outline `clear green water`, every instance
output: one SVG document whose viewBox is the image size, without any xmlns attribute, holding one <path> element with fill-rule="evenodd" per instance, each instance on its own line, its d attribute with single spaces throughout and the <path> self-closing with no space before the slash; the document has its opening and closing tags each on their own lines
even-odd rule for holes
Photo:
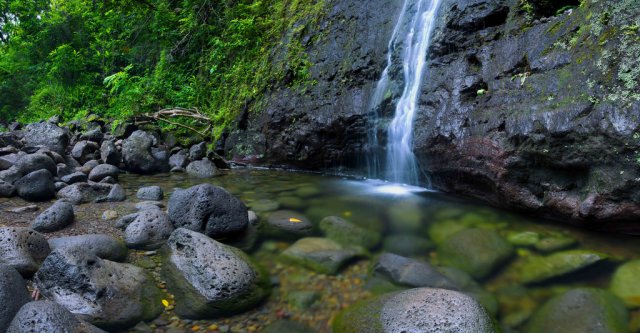
<svg viewBox="0 0 640 333">
<path fill-rule="evenodd" d="M 285 209 L 303 214 L 316 224 L 326 216 L 340 216 L 360 226 L 379 233 L 384 241 L 372 251 L 371 257 L 352 262 L 334 277 L 281 263 L 278 254 L 294 241 L 271 240 L 259 233 L 257 244 L 248 252 L 280 280 L 268 301 L 252 313 L 224 319 L 210 321 L 179 323 L 182 327 L 204 329 L 210 325 L 246 326 L 242 322 L 254 323 L 244 331 L 260 330 L 264 324 L 285 316 L 302 322 L 321 332 L 330 331 L 331 318 L 341 309 L 360 299 L 379 293 L 402 288 L 370 275 L 370 267 L 377 254 L 388 250 L 438 265 L 443 261 L 433 238 L 443 238 L 441 230 L 457 230 L 456 226 L 494 230 L 504 238 L 518 243 L 534 234 L 540 239 L 553 240 L 575 240 L 562 246 L 537 249 L 534 244 L 516 245 L 513 257 L 479 282 L 486 293 L 483 301 L 505 328 L 517 331 L 544 301 L 557 294 L 574 287 L 589 286 L 608 289 L 613 271 L 622 263 L 640 257 L 640 239 L 627 236 L 593 232 L 554 222 L 541 220 L 514 214 L 439 193 L 423 191 L 402 193 L 382 191 L 380 183 L 314 174 L 270 170 L 240 169 L 230 171 L 223 176 L 210 179 L 195 179 L 183 174 L 147 176 L 124 175 L 120 181 L 132 198 L 139 186 L 158 185 L 164 189 L 167 198 L 175 187 L 183 188 L 206 182 L 223 187 L 238 197 L 263 220 L 270 211 Z M 608 259 L 572 273 L 539 283 L 527 284 L 522 282 L 522 265 L 530 258 L 570 249 L 587 249 L 608 255 Z M 288 294 L 306 287 L 321 292 L 322 297 L 309 308 L 293 307 Z M 638 317 L 636 312 L 631 311 L 632 319 Z M 402 244 L 394 243 L 402 235 Z M 446 229 L 433 227 L 449 225 Z M 338 305 L 331 303 L 337 298 Z"/>
</svg>

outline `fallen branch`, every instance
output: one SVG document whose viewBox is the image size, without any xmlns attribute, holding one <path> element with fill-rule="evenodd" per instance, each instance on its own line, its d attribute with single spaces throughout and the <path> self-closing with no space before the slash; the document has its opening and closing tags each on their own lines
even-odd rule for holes
<svg viewBox="0 0 640 333">
<path fill-rule="evenodd" d="M 213 121 L 208 117 L 200 112 L 197 108 L 190 109 L 175 107 L 177 108 L 163 109 L 153 113 L 149 113 L 134 117 L 134 121 L 137 125 L 160 121 L 192 131 L 204 137 L 206 136 L 213 126 Z M 195 127 L 171 120 L 173 118 L 178 118 L 183 117 L 193 119 L 206 126 L 204 130 L 199 130 Z"/>
</svg>

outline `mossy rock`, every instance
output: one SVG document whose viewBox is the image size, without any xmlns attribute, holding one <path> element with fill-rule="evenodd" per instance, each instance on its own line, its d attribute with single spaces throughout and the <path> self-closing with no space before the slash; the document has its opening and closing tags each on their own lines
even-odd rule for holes
<svg viewBox="0 0 640 333">
<path fill-rule="evenodd" d="M 349 261 L 359 256 L 363 256 L 365 251 L 361 248 L 356 248 L 352 247 L 346 248 L 334 241 L 327 238 L 311 237 L 307 237 L 298 240 L 288 248 L 281 253 L 280 259 L 285 262 L 299 265 L 320 273 L 331 274 L 335 274 Z"/>
<path fill-rule="evenodd" d="M 536 312 L 526 325 L 524 332 L 529 333 L 620 333 L 627 332 L 628 326 L 628 314 L 621 300 L 606 290 L 591 288 L 581 288 L 568 291 L 549 300 Z"/>
<path fill-rule="evenodd" d="M 395 203 L 388 207 L 387 213 L 391 229 L 397 231 L 416 231 L 421 228 L 424 217 L 422 209 L 419 203 L 411 201 L 402 201 Z"/>
<path fill-rule="evenodd" d="M 450 219 L 448 220 L 442 220 L 434 223 L 429 226 L 428 234 L 430 238 L 433 242 L 437 244 L 441 244 L 448 238 L 460 231 L 471 228 L 470 226 L 463 224 L 457 220 Z"/>
<path fill-rule="evenodd" d="M 319 227 L 326 237 L 335 241 L 344 246 L 360 246 L 367 249 L 371 249 L 380 243 L 380 234 L 376 232 L 360 227 L 342 218 L 335 216 L 330 216 L 323 219 L 320 223 Z"/>
<path fill-rule="evenodd" d="M 506 240 L 511 244 L 515 246 L 524 247 L 533 247 L 540 241 L 541 237 L 540 233 L 529 231 L 522 232 L 513 232 L 508 234 Z"/>
<path fill-rule="evenodd" d="M 514 252 L 512 246 L 495 231 L 479 229 L 469 229 L 461 231 L 446 239 L 438 248 L 438 256 L 441 263 L 445 265 L 455 267 L 468 273 L 473 277 L 477 279 L 485 278 L 512 256 Z"/>
<path fill-rule="evenodd" d="M 544 237 L 538 242 L 535 245 L 535 249 L 541 252 L 546 253 L 550 253 L 569 248 L 577 244 L 577 240 L 569 236 L 561 235 L 549 235 L 551 236 Z"/>
<path fill-rule="evenodd" d="M 569 250 L 567 251 L 558 252 L 548 256 L 532 256 L 527 259 L 520 269 L 520 279 L 524 284 L 537 283 L 541 282 L 570 273 L 574 272 L 608 258 L 607 254 L 586 250 Z"/>
<path fill-rule="evenodd" d="M 640 307 L 640 260 L 635 260 L 626 263 L 619 267 L 613 275 L 610 288 L 611 292 L 622 299 L 627 307 L 632 308 L 636 308 Z"/>
</svg>

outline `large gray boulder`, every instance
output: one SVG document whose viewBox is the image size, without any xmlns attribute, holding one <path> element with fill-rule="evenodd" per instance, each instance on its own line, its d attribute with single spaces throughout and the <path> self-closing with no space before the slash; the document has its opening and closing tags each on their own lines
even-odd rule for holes
<svg viewBox="0 0 640 333">
<path fill-rule="evenodd" d="M 187 174 L 194 177 L 203 178 L 207 178 L 217 176 L 221 174 L 213 162 L 207 159 L 202 160 L 197 160 L 192 162 L 187 165 L 186 170 Z"/>
<path fill-rule="evenodd" d="M 93 253 L 103 259 L 114 261 L 124 261 L 127 256 L 128 250 L 124 242 L 111 236 L 103 234 L 84 234 L 86 235 L 69 236 L 54 238 L 48 241 L 51 250 L 64 249 L 76 247 Z"/>
<path fill-rule="evenodd" d="M 25 175 L 34 171 L 45 169 L 49 171 L 53 175 L 57 175 L 57 166 L 51 157 L 43 153 L 35 153 L 31 154 L 25 155 L 18 159 L 15 165 L 17 167 L 21 174 Z"/>
<path fill-rule="evenodd" d="M 72 157 L 82 164 L 90 160 L 97 158 L 96 153 L 100 147 L 95 142 L 83 140 L 76 143 L 72 149 L 71 154 Z"/>
<path fill-rule="evenodd" d="M 34 283 L 45 297 L 63 306 L 80 318 L 105 329 L 121 329 L 133 326 L 140 321 L 153 319 L 162 311 L 160 293 L 151 277 L 141 268 L 128 264 L 123 264 L 101 259 L 90 251 L 77 247 L 55 250 L 48 256 L 34 276 Z"/>
<path fill-rule="evenodd" d="M 238 199 L 224 189 L 210 184 L 200 184 L 184 190 L 178 190 L 174 191 L 169 200 L 168 207 L 168 213 L 170 219 L 176 228 L 183 227 L 192 230 L 202 232 L 213 238 L 238 233 L 246 229 L 248 222 L 248 211 L 245 205 Z"/>
<path fill-rule="evenodd" d="M 3 304 L 0 308 L 0 332 L 5 332 L 11 321 L 20 308 L 31 300 L 25 281 L 19 273 L 11 266 L 0 264 L 0 304 Z"/>
<path fill-rule="evenodd" d="M 120 171 L 120 169 L 116 166 L 109 164 L 100 164 L 92 169 L 88 176 L 89 181 L 99 182 L 107 177 L 111 177 L 117 181 Z"/>
<path fill-rule="evenodd" d="M 40 301 L 30 302 L 24 305 L 16 315 L 8 328 L 7 333 L 35 333 L 42 332 L 87 333 L 104 333 L 106 332 L 92 325 L 82 321 L 77 318 L 64 307 L 54 302 L 53 301 Z"/>
<path fill-rule="evenodd" d="M 161 152 L 152 148 L 156 142 L 156 139 L 150 134 L 144 131 L 138 130 L 130 135 L 127 139 L 123 140 L 122 151 L 124 162 L 128 170 L 136 173 L 149 174 L 159 172 L 164 172 L 168 171 L 168 156 L 161 154 Z"/>
<path fill-rule="evenodd" d="M 417 288 L 395 293 L 387 294 L 357 303 L 339 314 L 333 324 L 333 332 L 338 333 L 356 332 L 383 333 L 417 332 L 424 333 L 456 333 L 463 332 L 486 333 L 494 333 L 498 331 L 486 310 L 476 301 L 471 297 L 456 291 L 428 288 Z"/>
<path fill-rule="evenodd" d="M 14 267 L 18 272 L 24 276 L 29 276 L 33 274 L 50 252 L 49 246 L 43 235 L 29 228 L 17 227 L 5 227 L 0 229 L 0 263 Z"/>
<path fill-rule="evenodd" d="M 200 143 L 192 145 L 189 150 L 189 159 L 193 161 L 200 160 L 204 158 L 206 156 L 207 152 L 207 146 L 206 142 L 200 142 Z"/>
<path fill-rule="evenodd" d="M 168 241 L 167 252 L 164 266 L 164 275 L 167 281 L 169 290 L 175 295 L 176 303 L 176 313 L 182 317 L 191 318 L 210 318 L 233 314 L 251 308 L 260 302 L 269 292 L 269 285 L 268 278 L 258 266 L 244 253 L 240 250 L 218 242 L 200 233 L 181 228 L 173 233 Z"/>
<path fill-rule="evenodd" d="M 66 201 L 60 200 L 55 203 L 50 207 L 39 215 L 31 224 L 31 228 L 40 232 L 53 232 L 62 229 L 73 222 L 74 218 L 74 214 L 73 205 Z"/>
<path fill-rule="evenodd" d="M 131 248 L 150 250 L 159 248 L 169 237 L 174 230 L 174 228 L 166 214 L 159 209 L 148 209 L 137 213 L 135 218 L 126 228 L 124 238 L 126 245 Z"/>
<path fill-rule="evenodd" d="M 66 130 L 63 129 L 54 124 L 46 122 L 39 123 L 28 124 L 24 130 L 24 139 L 28 146 L 45 146 L 63 156 L 69 143 L 69 136 Z"/>
<path fill-rule="evenodd" d="M 171 168 L 184 168 L 188 165 L 190 161 L 187 155 L 186 149 L 185 151 L 184 149 L 177 152 L 170 157 L 169 162 Z"/>
<path fill-rule="evenodd" d="M 137 192 L 136 197 L 141 200 L 145 200 L 158 201 L 162 200 L 164 197 L 164 193 L 161 187 L 157 186 L 148 186 L 144 187 L 141 187 Z"/>
<path fill-rule="evenodd" d="M 100 148 L 100 155 L 103 162 L 111 165 L 118 166 L 122 160 L 122 156 L 120 152 L 113 141 L 104 141 Z"/>
<path fill-rule="evenodd" d="M 48 200 L 55 197 L 56 190 L 52 175 L 49 171 L 45 169 L 34 171 L 24 176 L 14 183 L 18 195 L 23 198 L 30 201 L 41 201 Z"/>
<path fill-rule="evenodd" d="M 393 282 L 400 285 L 405 285 L 411 287 L 427 287 L 448 289 L 453 290 L 457 290 L 459 286 L 453 281 L 442 274 L 433 266 L 426 262 L 400 256 L 395 254 L 387 253 L 383 253 L 374 264 L 373 271 L 389 279 Z"/>
<path fill-rule="evenodd" d="M 80 182 L 82 183 L 75 183 L 64 188 L 57 192 L 57 197 L 60 199 L 64 199 L 74 204 L 78 204 L 92 202 L 114 202 L 123 201 L 125 197 L 124 189 L 118 184 L 92 183 L 91 184 Z"/>
</svg>

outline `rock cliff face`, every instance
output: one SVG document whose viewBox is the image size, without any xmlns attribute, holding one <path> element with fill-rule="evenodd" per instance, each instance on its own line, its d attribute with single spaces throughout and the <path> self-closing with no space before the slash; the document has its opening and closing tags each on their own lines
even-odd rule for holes
<svg viewBox="0 0 640 333">
<path fill-rule="evenodd" d="M 558 8 L 545 8 L 544 13 L 525 9 L 520 0 L 444 0 L 429 54 L 429 68 L 423 85 L 415 127 L 414 149 L 424 172 L 436 188 L 485 200 L 492 204 L 589 226 L 636 233 L 640 232 L 640 224 L 634 223 L 640 216 L 640 50 L 640 7 L 635 0 L 586 0 L 577 8 L 559 11 L 556 16 L 542 17 L 566 5 L 578 5 L 579 1 L 558 2 Z M 307 45 L 313 83 L 307 87 L 282 87 L 270 92 L 260 112 L 246 114 L 227 141 L 228 154 L 266 164 L 325 170 L 362 170 L 364 156 L 371 147 L 367 147 L 367 132 L 370 124 L 369 100 L 386 60 L 387 44 L 403 1 L 372 0 L 365 3 L 351 0 L 326 0 L 326 18 L 313 33 L 317 42 Z M 381 118 L 378 130 L 384 144 L 384 127 L 393 114 L 393 102 L 400 96 L 401 75 L 394 75 L 398 82 L 381 105 L 373 111 Z"/>
</svg>

